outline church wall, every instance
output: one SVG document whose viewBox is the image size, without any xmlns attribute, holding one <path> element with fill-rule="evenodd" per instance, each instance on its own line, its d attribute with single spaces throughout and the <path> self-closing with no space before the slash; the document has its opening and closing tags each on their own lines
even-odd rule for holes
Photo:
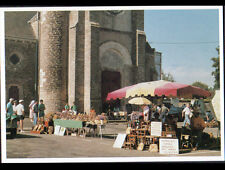
<svg viewBox="0 0 225 170">
<path fill-rule="evenodd" d="M 76 82 L 75 84 L 76 68 L 76 33 L 77 29 L 78 15 L 78 11 L 72 11 L 70 12 L 69 21 L 69 35 L 68 58 L 68 104 L 71 106 L 75 100 L 75 90 Z"/>
<path fill-rule="evenodd" d="M 131 33 L 127 32 L 117 31 L 101 28 L 100 31 L 99 37 L 99 41 L 100 45 L 108 41 L 114 41 L 121 44 L 122 45 L 126 48 L 127 48 L 130 54 L 132 53 L 132 40 Z"/>
<path fill-rule="evenodd" d="M 19 90 L 19 99 L 23 99 L 25 108 L 26 115 L 28 115 L 29 110 L 28 108 L 30 101 L 34 99 L 35 97 L 35 62 L 37 52 L 36 49 L 36 41 L 30 41 L 22 39 L 7 39 L 7 37 L 5 43 L 6 68 L 5 66 L 6 72 L 6 99 L 8 102 L 9 96 L 9 90 L 10 86 L 17 86 Z M 19 57 L 19 61 L 17 64 L 13 64 L 9 58 L 14 54 L 15 54 Z"/>
<path fill-rule="evenodd" d="M 102 28 L 106 28 L 112 30 L 123 31 L 130 32 L 132 31 L 131 16 L 131 11 L 127 10 L 125 10 L 123 11 L 117 15 L 113 15 L 109 13 L 111 12 L 105 11 L 96 11 L 90 12 L 94 14 L 92 15 L 91 16 L 91 21 L 97 22 L 96 21 L 100 24 Z"/>
<path fill-rule="evenodd" d="M 136 47 L 136 52 L 137 50 L 136 56 L 137 54 L 136 58 L 136 62 L 138 69 L 137 78 L 136 76 L 137 83 L 141 82 L 145 82 L 146 81 L 145 76 L 145 74 L 146 58 L 145 53 L 146 37 L 143 31 L 141 31 L 137 30 L 136 37 L 137 35 L 136 42 L 137 46 Z"/>
<path fill-rule="evenodd" d="M 91 70 L 91 30 L 90 18 L 89 11 L 79 11 L 78 16 L 78 21 L 76 34 L 76 66 L 75 73 L 76 71 L 75 82 L 76 84 L 75 89 L 75 93 L 76 93 L 75 97 L 75 101 L 79 111 L 88 113 L 90 112 L 91 98 L 91 79 L 92 75 Z"/>
<path fill-rule="evenodd" d="M 132 32 L 131 21 L 131 11 L 126 11 L 121 15 L 113 17 L 109 14 L 104 11 L 90 11 L 91 29 L 91 105 L 97 110 L 95 111 L 100 111 L 102 102 L 101 95 L 101 82 L 102 84 L 101 75 L 103 70 L 118 71 L 121 73 L 121 77 L 122 79 L 121 83 L 121 87 L 133 84 L 134 80 L 134 76 L 136 71 L 135 66 L 132 66 L 132 61 L 127 65 L 125 61 L 123 66 L 118 66 L 120 63 L 113 64 L 113 61 L 107 60 L 108 65 L 112 64 L 111 66 L 103 66 L 99 58 L 99 47 L 104 44 L 110 42 L 114 42 L 120 44 L 122 48 L 126 49 L 129 56 L 129 61 L 131 61 L 132 45 L 132 35 L 131 30 Z M 125 27 L 118 27 L 123 26 Z M 110 51 L 106 52 L 107 53 Z"/>
<path fill-rule="evenodd" d="M 106 70 L 111 71 L 116 71 L 120 72 L 121 78 L 121 87 L 129 86 L 138 82 L 146 80 L 145 69 L 145 48 L 146 38 L 144 33 L 139 31 L 144 29 L 143 21 L 138 21 L 139 19 L 143 19 L 143 13 L 139 11 L 125 11 L 122 13 L 115 16 L 110 15 L 105 11 L 96 11 L 91 13 L 91 22 L 99 24 L 98 34 L 92 30 L 92 34 L 96 34 L 91 36 L 97 38 L 96 36 L 99 35 L 98 44 L 101 49 L 99 52 L 99 60 L 99 64 L 95 62 L 92 63 L 92 72 L 91 76 L 95 77 L 94 81 L 92 88 L 92 95 L 96 97 L 92 99 L 100 107 L 102 99 L 101 98 L 101 72 Z M 122 53 L 125 48 L 130 59 L 125 58 Z M 134 62 L 138 58 L 139 62 L 138 64 Z M 110 47 L 104 45 L 108 43 Z M 92 49 L 97 47 L 92 45 Z M 103 55 L 101 51 L 106 51 Z M 108 49 L 103 50 L 107 47 Z M 100 64 L 101 67 L 97 66 Z M 122 27 L 117 27 L 120 25 Z"/>
<path fill-rule="evenodd" d="M 91 30 L 90 17 L 90 13 L 89 11 L 85 11 L 85 15 L 84 17 L 85 23 L 84 32 L 85 30 L 84 48 L 85 49 L 84 52 L 84 112 L 89 113 L 90 113 L 91 101 L 91 79 L 92 75 L 91 70 L 91 50 L 92 46 L 91 39 Z"/>
<path fill-rule="evenodd" d="M 95 108 L 95 109 L 98 113 L 100 112 L 102 108 L 101 101 L 101 73 L 99 57 L 99 37 L 100 32 L 99 25 L 93 24 L 91 26 L 91 107 Z"/>
<path fill-rule="evenodd" d="M 47 109 L 46 113 L 56 111 L 60 111 L 64 106 L 67 101 L 71 106 L 74 100 L 80 112 L 89 112 L 92 105 L 99 114 L 102 106 L 101 91 L 102 79 L 101 81 L 102 71 L 106 70 L 119 72 L 121 76 L 121 87 L 128 86 L 139 82 L 151 80 L 151 74 L 154 57 L 146 49 L 146 37 L 144 31 L 144 11 L 138 10 L 136 11 L 124 11 L 115 16 L 105 11 L 72 11 L 68 12 L 62 11 L 56 11 L 40 12 L 40 37 L 37 36 L 37 30 L 38 22 L 34 22 L 35 16 L 30 21 L 30 25 L 33 29 L 34 37 L 39 38 L 39 71 L 38 75 L 39 83 L 39 99 L 43 99 Z M 22 83 L 25 78 L 21 78 L 16 83 L 20 91 L 20 95 L 23 94 L 22 98 L 27 99 L 27 102 L 34 98 L 25 98 L 27 94 L 30 96 L 35 96 L 35 74 L 30 81 L 32 83 Z M 7 41 L 8 45 L 7 49 L 9 54 L 9 50 L 16 49 L 22 51 L 18 53 L 26 53 L 29 48 L 29 56 L 34 56 L 28 61 L 35 63 L 36 45 L 24 48 L 20 41 L 13 43 Z M 13 84 L 12 80 L 17 80 L 10 76 L 6 82 Z M 100 52 L 106 47 L 104 54 Z M 109 42 L 108 46 L 102 47 Z M 28 70 L 25 75 L 30 74 Z"/>
<path fill-rule="evenodd" d="M 78 22 L 76 32 L 76 57 L 75 64 L 76 62 L 75 71 L 75 85 L 76 83 L 75 90 L 75 100 L 77 107 L 77 108 L 79 111 L 83 111 L 84 105 L 84 48 L 85 50 L 84 45 L 85 33 L 84 29 L 85 25 L 84 16 L 85 18 L 85 13 L 84 11 L 80 11 L 78 14 Z"/>
</svg>

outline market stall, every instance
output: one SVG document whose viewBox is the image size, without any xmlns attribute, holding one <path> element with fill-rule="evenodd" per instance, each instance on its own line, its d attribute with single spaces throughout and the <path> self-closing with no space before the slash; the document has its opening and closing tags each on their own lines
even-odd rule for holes
<svg viewBox="0 0 225 170">
<path fill-rule="evenodd" d="M 166 119 L 162 121 L 162 118 L 156 117 L 153 120 L 152 118 L 147 121 L 143 119 L 144 115 L 144 110 L 142 107 L 141 111 L 133 111 L 130 115 L 130 120 L 128 123 L 126 134 L 122 147 L 131 149 L 144 150 L 148 149 L 150 151 L 158 151 L 163 154 L 165 153 L 172 154 L 169 150 L 173 150 L 173 153 L 179 153 L 179 151 L 192 148 L 192 144 L 196 137 L 192 135 L 192 130 L 190 130 L 190 133 L 183 129 L 177 127 L 177 119 L 173 113 L 174 112 L 167 112 Z M 140 98 L 147 100 L 143 98 L 154 99 L 162 98 L 160 106 L 165 98 L 170 98 L 174 100 L 176 99 L 183 98 L 204 97 L 208 97 L 211 95 L 208 91 L 189 85 L 174 82 L 170 82 L 162 80 L 158 80 L 160 81 L 156 81 L 139 83 L 130 87 L 123 89 L 123 93 L 118 96 L 124 95 L 124 98 L 131 99 L 130 104 L 141 105 L 145 103 L 140 104 L 136 101 L 132 103 L 131 101 Z M 154 103 L 153 107 L 157 107 L 158 103 Z M 112 97 L 116 98 L 116 93 L 110 92 L 115 95 Z M 145 105 L 150 105 L 146 102 Z M 151 100 L 152 102 L 155 100 Z"/>
<path fill-rule="evenodd" d="M 160 144 L 160 140 L 163 139 L 174 139 L 178 140 L 177 134 L 174 128 L 168 124 L 164 124 L 164 126 L 161 122 L 149 121 L 143 121 L 136 125 L 138 126 L 132 126 L 134 125 L 128 123 L 128 126 L 126 132 L 126 137 L 122 146 L 122 148 L 128 149 L 143 150 L 148 150 L 151 152 L 159 152 Z M 179 148 L 179 144 L 178 142 L 177 148 Z"/>
<path fill-rule="evenodd" d="M 148 150 L 152 152 L 158 152 L 159 150 L 160 143 L 160 139 L 177 139 L 177 136 L 176 129 L 173 125 L 173 122 L 169 120 L 165 123 L 163 125 L 161 121 L 156 121 L 144 120 L 143 116 L 144 116 L 142 112 L 139 112 L 135 111 L 137 112 L 132 112 L 130 121 L 128 123 L 126 133 L 126 137 L 124 143 L 122 147 L 125 148 L 141 150 Z M 137 97 L 128 101 L 128 103 L 138 105 L 148 105 L 151 103 L 148 99 L 141 97 Z"/>
<path fill-rule="evenodd" d="M 34 133 L 38 133 L 53 134 L 61 136 L 65 135 L 78 136 L 86 137 L 86 135 L 95 136 L 99 135 L 102 136 L 101 130 L 105 125 L 107 122 L 107 118 L 104 114 L 98 115 L 97 116 L 95 112 L 91 112 L 90 114 L 83 114 L 77 113 L 79 114 L 75 115 L 68 111 L 64 111 L 62 112 L 58 112 L 51 114 L 49 114 L 45 115 L 45 121 L 43 122 L 38 121 L 38 125 L 34 126 L 31 132 Z"/>
<path fill-rule="evenodd" d="M 184 152 L 189 152 L 196 149 L 196 145 L 199 141 L 198 133 L 192 129 L 192 123 L 190 127 L 177 127 L 176 119 L 174 115 L 167 115 L 166 120 L 163 124 L 161 121 L 146 121 L 139 117 L 142 116 L 141 112 L 132 112 L 132 118 L 127 124 L 127 128 L 125 133 L 125 137 L 121 148 L 128 149 L 141 150 L 139 151 L 147 150 L 151 152 L 158 152 L 161 154 L 176 154 Z M 220 146 L 219 139 L 210 135 L 206 132 L 200 131 L 202 140 L 201 145 L 202 148 L 217 148 Z M 203 129 L 206 125 L 202 119 Z M 173 150 L 173 152 L 170 151 Z"/>
</svg>

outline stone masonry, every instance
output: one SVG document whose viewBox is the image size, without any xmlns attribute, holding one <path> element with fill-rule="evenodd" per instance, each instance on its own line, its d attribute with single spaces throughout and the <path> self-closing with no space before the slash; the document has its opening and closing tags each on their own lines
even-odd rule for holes
<svg viewBox="0 0 225 170">
<path fill-rule="evenodd" d="M 30 37 L 33 31 L 32 41 L 16 41 L 11 39 L 6 41 L 6 56 L 8 57 L 17 51 L 18 56 L 26 56 L 26 60 L 22 60 L 17 66 L 11 64 L 7 61 L 7 65 L 8 73 L 6 78 L 7 82 L 7 89 L 11 85 L 18 85 L 20 96 L 27 101 L 26 106 L 35 95 L 39 100 L 43 99 L 46 106 L 46 113 L 61 111 L 66 103 L 71 106 L 75 100 L 79 112 L 90 112 L 91 106 L 95 109 L 97 113 L 101 113 L 105 98 L 102 97 L 116 87 L 123 87 L 145 81 L 151 81 L 155 79 L 155 67 L 154 59 L 155 49 L 152 49 L 146 40 L 146 36 L 144 30 L 144 10 L 132 10 L 116 11 L 43 11 L 35 13 L 23 12 L 20 16 L 30 16 L 30 20 L 23 20 L 23 24 L 27 31 L 22 33 L 22 27 L 16 32 L 21 32 L 25 38 L 28 31 Z M 16 26 L 10 26 L 8 32 L 15 33 Z M 108 74 L 107 83 L 103 77 L 103 73 Z M 15 14 L 9 16 L 11 22 L 17 15 Z M 22 75 L 15 79 L 17 71 Z M 25 68 L 27 64 L 35 66 L 33 67 Z M 115 76 L 119 80 L 115 82 Z M 103 88 L 107 84 L 109 88 Z M 19 46 L 23 48 L 16 48 Z"/>
<path fill-rule="evenodd" d="M 67 65 L 68 59 L 67 54 L 68 44 L 67 46 L 68 35 L 68 31 L 67 27 L 68 21 L 68 13 L 63 11 L 50 11 L 46 12 L 40 12 L 40 29 L 39 52 L 39 99 L 43 99 L 46 106 L 46 113 L 58 111 L 63 109 L 64 105 L 67 100 Z"/>
</svg>

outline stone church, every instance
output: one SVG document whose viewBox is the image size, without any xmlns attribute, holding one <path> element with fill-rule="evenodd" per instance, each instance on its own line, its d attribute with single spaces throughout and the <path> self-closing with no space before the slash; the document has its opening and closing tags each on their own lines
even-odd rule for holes
<svg viewBox="0 0 225 170">
<path fill-rule="evenodd" d="M 11 97 L 18 99 L 24 99 L 27 111 L 29 103 L 33 99 L 43 99 L 46 106 L 46 113 L 52 112 L 61 111 L 67 102 L 71 106 L 74 100 L 78 108 L 79 112 L 89 112 L 92 106 L 97 112 L 102 113 L 107 93 L 120 88 L 141 82 L 156 80 L 160 79 L 161 69 L 161 54 L 151 47 L 147 41 L 144 29 L 144 10 L 115 10 L 113 11 L 43 11 L 5 12 L 5 46 L 6 68 L 6 101 Z"/>
</svg>

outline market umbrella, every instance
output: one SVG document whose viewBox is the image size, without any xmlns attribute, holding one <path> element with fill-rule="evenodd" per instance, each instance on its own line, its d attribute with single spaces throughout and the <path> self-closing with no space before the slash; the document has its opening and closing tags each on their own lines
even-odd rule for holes
<svg viewBox="0 0 225 170">
<path fill-rule="evenodd" d="M 147 105 L 152 104 L 150 103 L 152 102 L 147 99 L 143 97 L 136 97 L 128 101 L 129 104 L 142 105 Z"/>
<path fill-rule="evenodd" d="M 114 100 L 118 98 L 119 99 L 121 99 L 125 97 L 126 95 L 126 91 L 135 85 L 130 85 L 132 86 L 127 86 L 123 88 L 113 91 L 109 93 L 108 94 L 106 100 L 112 100 L 110 99 Z"/>
<path fill-rule="evenodd" d="M 193 86 L 185 84 L 174 82 L 167 81 L 163 80 L 157 80 L 159 81 L 144 82 L 122 88 L 109 93 L 108 93 L 106 101 L 111 99 L 114 100 L 118 98 L 121 99 L 125 97 L 127 98 L 131 97 L 144 96 L 164 96 L 169 97 L 188 98 L 193 98 L 193 96 L 208 97 L 211 95 L 210 92 L 207 91 L 198 87 Z"/>
<path fill-rule="evenodd" d="M 154 92 L 156 88 L 168 83 L 168 81 L 161 80 L 157 81 L 145 82 L 137 84 L 133 87 L 127 90 L 126 94 L 126 98 L 138 96 L 146 96 L 150 95 L 151 96 L 155 96 Z"/>
<path fill-rule="evenodd" d="M 171 82 L 163 80 L 158 80 L 160 81 L 156 81 L 140 83 L 131 88 L 129 88 L 126 92 L 126 98 L 137 96 L 149 96 L 147 95 L 154 96 L 165 96 L 170 97 L 187 98 L 191 98 L 194 96 L 208 97 L 210 96 L 210 92 L 207 91 L 197 87 L 185 84 L 183 84 L 175 82 Z"/>
</svg>

